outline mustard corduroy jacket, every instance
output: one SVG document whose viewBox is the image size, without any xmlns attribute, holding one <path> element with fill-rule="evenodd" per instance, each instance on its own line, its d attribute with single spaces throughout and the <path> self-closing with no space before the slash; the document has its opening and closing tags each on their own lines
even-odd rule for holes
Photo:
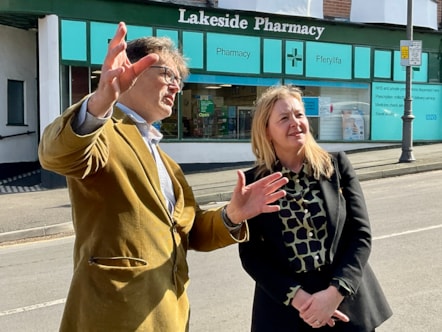
<svg viewBox="0 0 442 332">
<path fill-rule="evenodd" d="M 173 216 L 169 214 L 161 190 L 156 165 L 152 155 L 134 123 L 119 109 L 115 106 L 112 118 L 90 135 L 80 136 L 72 130 L 71 121 L 80 108 L 81 102 L 68 109 L 44 130 L 39 149 L 41 167 L 66 176 L 72 208 L 75 235 L 73 275 L 61 324 L 60 331 L 147 331 L 176 332 L 188 330 L 189 306 L 186 290 L 189 281 L 186 254 L 188 249 L 207 251 L 226 246 L 236 242 L 223 224 L 220 209 L 203 211 L 199 207 L 180 167 L 169 157 L 159 149 L 160 154 L 171 178 L 176 198 L 176 204 Z M 247 239 L 247 227 L 243 227 L 240 239 Z"/>
</svg>

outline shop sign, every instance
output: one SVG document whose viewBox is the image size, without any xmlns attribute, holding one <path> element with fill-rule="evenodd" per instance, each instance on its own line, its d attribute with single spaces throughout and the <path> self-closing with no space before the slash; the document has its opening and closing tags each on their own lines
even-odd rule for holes
<svg viewBox="0 0 442 332">
<path fill-rule="evenodd" d="M 206 99 L 208 100 L 201 100 L 199 101 L 200 111 L 198 114 L 198 116 L 203 118 L 205 117 L 209 117 L 213 114 L 214 110 L 214 104 L 212 100 Z"/>
<path fill-rule="evenodd" d="M 315 117 L 319 116 L 319 97 L 303 97 L 302 99 L 304 104 L 305 112 L 306 115 Z"/>
<path fill-rule="evenodd" d="M 203 10 L 198 11 L 198 13 L 187 13 L 187 9 L 181 8 L 179 10 L 179 18 L 178 23 L 225 28 L 245 30 L 252 26 L 254 31 L 260 31 L 295 34 L 300 35 L 304 35 L 312 37 L 318 41 L 326 28 L 322 26 L 309 25 L 275 21 L 272 20 L 268 17 L 255 16 L 251 25 L 249 20 L 240 16 L 239 13 L 231 16 L 228 12 L 223 16 L 209 15 Z"/>
<path fill-rule="evenodd" d="M 311 42 L 306 42 L 306 77 L 312 77 L 333 78 L 340 79 L 352 79 L 352 46 L 348 45 L 331 43 L 317 42 L 309 41 Z"/>
<path fill-rule="evenodd" d="M 207 70 L 222 72 L 224 71 L 231 72 L 257 74 L 260 72 L 260 39 L 257 37 L 212 33 L 207 33 Z"/>
</svg>

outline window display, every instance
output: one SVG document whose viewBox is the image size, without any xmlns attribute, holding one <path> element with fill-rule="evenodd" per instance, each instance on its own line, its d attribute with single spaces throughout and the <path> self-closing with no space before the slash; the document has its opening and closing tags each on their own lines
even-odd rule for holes
<svg viewBox="0 0 442 332">
<path fill-rule="evenodd" d="M 175 101 L 172 116 L 154 124 L 162 133 L 165 140 L 216 140 L 235 141 L 250 140 L 251 125 L 255 102 L 259 96 L 269 86 L 259 86 L 224 84 L 186 83 L 182 92 Z M 344 86 L 328 82 L 303 81 L 301 85 L 294 81 L 289 82 L 303 89 L 306 114 L 309 119 L 313 135 L 320 141 L 361 141 L 370 139 L 370 84 L 352 84 Z M 63 71 L 63 104 L 69 104 L 77 101 L 87 93 L 95 90 L 100 72 L 99 68 L 77 67 L 64 66 Z"/>
<path fill-rule="evenodd" d="M 213 139 L 250 139 L 251 121 L 255 101 L 257 97 L 257 88 L 253 86 L 241 86 L 226 84 L 217 85 L 197 84 L 186 84 L 180 99 L 181 105 L 181 111 L 183 122 L 183 138 L 190 138 Z"/>
<path fill-rule="evenodd" d="M 318 100 L 317 105 L 318 109 L 316 116 L 312 110 L 308 114 L 311 125 L 316 138 L 323 141 L 358 141 L 370 139 L 370 89 L 367 83 L 356 88 L 323 86 L 319 87 L 305 87 L 304 96 L 316 96 Z"/>
</svg>

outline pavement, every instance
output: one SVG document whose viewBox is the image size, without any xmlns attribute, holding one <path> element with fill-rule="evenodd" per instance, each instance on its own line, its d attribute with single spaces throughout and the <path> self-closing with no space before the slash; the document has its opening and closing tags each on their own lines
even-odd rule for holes
<svg viewBox="0 0 442 332">
<path fill-rule="evenodd" d="M 26 178 L 39 176 L 38 172 L 31 172 L 20 177 L 0 182 L 0 245 L 32 240 L 38 238 L 52 236 L 73 235 L 71 209 L 67 188 L 55 189 L 46 189 L 38 185 L 26 186 Z M 365 181 L 414 173 L 438 170 L 442 170 L 442 143 L 426 144 L 416 144 L 412 150 L 413 161 L 399 162 L 402 154 L 401 144 L 377 143 L 323 143 L 322 146 L 329 151 L 346 151 L 355 169 L 360 181 Z M 187 179 L 193 189 L 197 201 L 203 208 L 229 200 L 237 179 L 236 168 L 226 166 L 225 168 L 186 174 Z M 251 162 L 248 167 L 240 168 L 245 169 L 253 166 Z"/>
</svg>

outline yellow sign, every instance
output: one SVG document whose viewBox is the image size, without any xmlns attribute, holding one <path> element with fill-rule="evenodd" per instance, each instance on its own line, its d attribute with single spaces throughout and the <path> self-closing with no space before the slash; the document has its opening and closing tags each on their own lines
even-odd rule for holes
<svg viewBox="0 0 442 332">
<path fill-rule="evenodd" d="M 401 46 L 401 59 L 409 59 L 409 47 L 407 46 Z"/>
</svg>

